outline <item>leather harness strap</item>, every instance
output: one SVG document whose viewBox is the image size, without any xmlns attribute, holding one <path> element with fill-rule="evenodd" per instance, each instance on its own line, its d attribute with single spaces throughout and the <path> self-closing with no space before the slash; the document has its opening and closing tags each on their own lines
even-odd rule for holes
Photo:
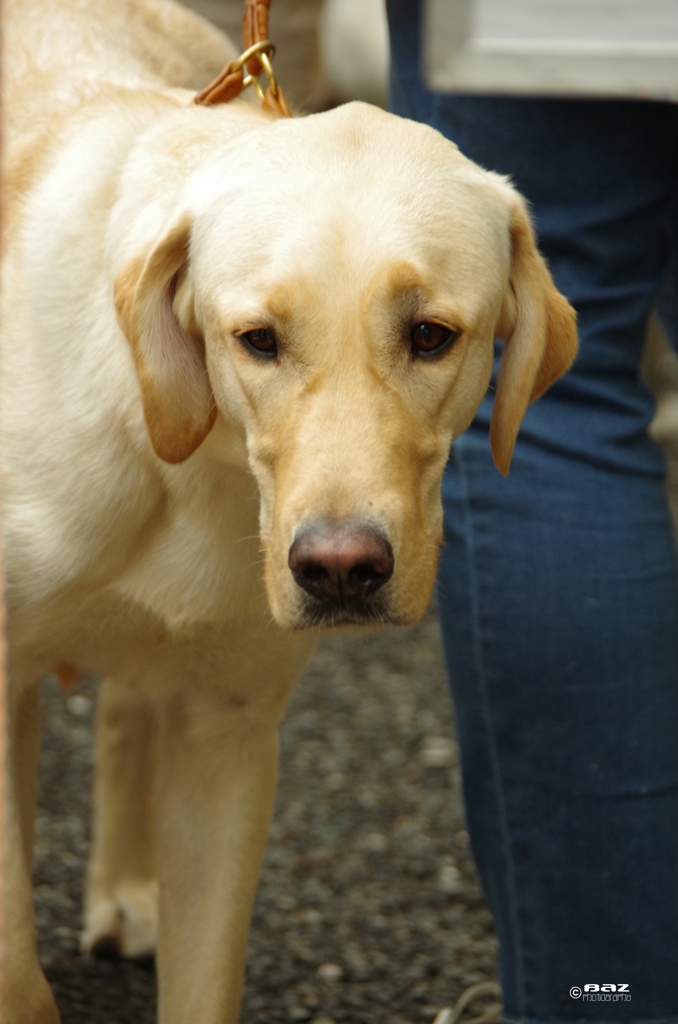
<svg viewBox="0 0 678 1024">
<path fill-rule="evenodd" d="M 270 4 L 271 0 L 245 0 L 245 9 L 243 17 L 243 38 L 245 51 L 257 43 L 269 40 L 268 27 Z M 256 56 L 247 62 L 247 69 L 250 74 L 259 75 L 262 71 L 262 67 Z"/>
<path fill-rule="evenodd" d="M 236 61 L 229 62 L 215 79 L 192 99 L 194 104 L 207 106 L 227 102 L 238 97 L 243 90 L 250 85 L 255 88 L 264 108 L 283 117 L 292 117 L 283 92 L 277 84 L 271 61 L 275 48 L 268 38 L 268 24 L 270 0 L 245 0 L 245 12 L 243 18 L 243 29 L 244 51 Z M 259 81 L 259 77 L 264 72 L 268 81 L 265 91 Z"/>
</svg>

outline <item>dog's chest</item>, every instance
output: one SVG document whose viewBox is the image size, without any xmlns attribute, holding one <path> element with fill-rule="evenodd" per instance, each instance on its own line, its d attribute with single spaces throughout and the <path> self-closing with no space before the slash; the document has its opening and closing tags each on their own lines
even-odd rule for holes
<svg viewBox="0 0 678 1024">
<path fill-rule="evenodd" d="M 176 472 L 183 486 L 163 491 L 161 500 L 150 503 L 131 531 L 129 522 L 119 522 L 125 541 L 120 542 L 111 523 L 106 533 L 103 516 L 88 537 L 72 535 L 58 550 L 64 584 L 46 588 L 46 574 L 39 569 L 44 560 L 25 559 L 9 610 L 9 628 L 14 653 L 26 664 L 21 674 L 48 671 L 63 660 L 87 670 L 105 673 L 119 672 L 127 664 L 200 634 L 231 628 L 235 624 L 261 620 L 265 615 L 266 604 L 258 536 L 258 504 L 256 486 L 249 474 L 237 471 L 207 472 L 198 468 Z M 80 571 L 67 573 L 65 568 L 77 566 Z M 19 544 L 10 545 L 16 555 Z"/>
<path fill-rule="evenodd" d="M 263 582 L 263 568 L 258 531 L 258 496 L 253 479 L 247 474 L 235 474 L 205 480 L 202 488 L 180 500 L 170 496 L 152 531 L 147 533 L 142 544 L 111 588 L 121 599 L 148 610 L 172 633 L 208 624 L 214 625 L 261 616 L 267 607 Z"/>
</svg>

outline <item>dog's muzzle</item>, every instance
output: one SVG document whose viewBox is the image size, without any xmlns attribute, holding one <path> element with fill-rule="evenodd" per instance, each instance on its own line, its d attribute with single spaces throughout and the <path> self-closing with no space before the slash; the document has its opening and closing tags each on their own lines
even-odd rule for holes
<svg viewBox="0 0 678 1024">
<path fill-rule="evenodd" d="M 318 602 L 312 613 L 317 620 L 334 617 L 339 613 L 341 619 L 358 620 L 372 617 L 370 613 L 371 599 L 388 581 L 393 574 L 394 562 L 392 547 L 386 538 L 376 529 L 355 523 L 319 521 L 298 532 L 289 550 L 288 564 L 297 585 Z"/>
</svg>

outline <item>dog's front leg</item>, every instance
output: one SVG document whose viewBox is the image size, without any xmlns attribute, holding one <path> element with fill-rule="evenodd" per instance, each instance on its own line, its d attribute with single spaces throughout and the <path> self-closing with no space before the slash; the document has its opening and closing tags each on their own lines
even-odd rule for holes
<svg viewBox="0 0 678 1024">
<path fill-rule="evenodd" d="M 53 997 L 38 961 L 31 877 L 38 764 L 41 732 L 40 693 L 37 685 L 30 685 L 20 690 L 10 688 L 8 737 L 9 743 L 5 840 L 4 916 L 2 942 L 4 952 L 0 990 L 0 1021 L 4 1024 L 59 1024 L 59 1015 Z"/>
<path fill-rule="evenodd" d="M 88 867 L 82 947 L 98 956 L 119 955 L 141 957 L 155 953 L 157 922 L 157 895 L 154 808 L 156 752 L 155 706 L 135 681 L 107 679 L 100 687 L 97 700 L 92 846 Z"/>
<path fill-rule="evenodd" d="M 158 773 L 158 862 L 160 901 L 158 946 L 159 1024 L 234 1024 L 238 1020 L 250 915 L 266 839 L 276 783 L 278 748 L 277 726 L 284 701 L 267 695 L 252 702 L 230 691 L 187 688 L 164 706 L 160 714 Z"/>
</svg>

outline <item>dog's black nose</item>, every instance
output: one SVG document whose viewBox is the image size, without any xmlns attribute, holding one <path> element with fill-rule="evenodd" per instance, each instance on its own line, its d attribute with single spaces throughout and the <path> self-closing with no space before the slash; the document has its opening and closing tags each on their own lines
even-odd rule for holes
<svg viewBox="0 0 678 1024">
<path fill-rule="evenodd" d="M 380 589 L 390 578 L 393 572 L 394 560 L 391 545 L 382 535 L 374 530 L 339 523 L 308 528 L 296 537 L 289 551 L 288 563 L 297 584 L 314 597 L 322 601 L 334 602 L 364 600 Z"/>
</svg>

